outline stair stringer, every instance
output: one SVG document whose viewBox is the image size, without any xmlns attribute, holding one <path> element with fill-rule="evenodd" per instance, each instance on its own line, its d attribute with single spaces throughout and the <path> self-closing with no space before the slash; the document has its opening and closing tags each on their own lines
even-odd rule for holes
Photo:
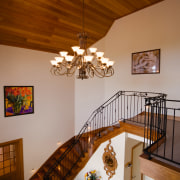
<svg viewBox="0 0 180 180">
<path fill-rule="evenodd" d="M 97 150 L 101 144 L 109 140 L 110 139 L 115 137 L 125 132 L 131 133 L 139 136 L 144 137 L 144 128 L 142 127 L 137 126 L 128 124 L 126 123 L 120 122 L 120 128 L 114 127 L 113 130 L 110 131 L 106 134 L 94 141 L 94 144 L 89 144 L 88 148 L 88 152 L 84 155 L 77 164 L 77 166 L 73 169 L 71 173 L 66 179 L 66 180 L 70 180 L 74 179 L 77 175 L 86 165 L 93 155 Z"/>
</svg>

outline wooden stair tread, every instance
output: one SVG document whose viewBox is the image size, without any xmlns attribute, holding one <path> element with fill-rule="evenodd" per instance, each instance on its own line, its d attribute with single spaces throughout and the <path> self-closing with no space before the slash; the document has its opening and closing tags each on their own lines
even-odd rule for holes
<svg viewBox="0 0 180 180">
<path fill-rule="evenodd" d="M 54 157 L 55 155 L 56 159 L 55 157 L 56 161 L 67 148 L 72 142 L 74 142 L 75 137 L 73 137 L 70 139 L 58 148 L 45 162 L 37 171 L 29 180 L 36 180 L 37 178 L 37 177 L 41 180 L 41 179 L 43 180 L 42 178 L 46 172 L 47 171 L 47 167 L 51 165 L 53 163 L 50 163 Z"/>
<path fill-rule="evenodd" d="M 143 134 L 141 130 L 139 132 L 139 125 L 138 127 L 134 127 L 134 125 L 129 124 L 121 122 L 118 124 L 116 124 L 110 127 L 104 127 L 100 129 L 92 131 L 93 132 L 83 134 L 81 137 L 80 141 L 71 149 L 72 155 L 66 157 L 66 163 L 62 161 L 60 166 L 61 166 L 60 171 L 58 171 L 58 169 L 55 170 L 58 175 L 58 176 L 62 177 L 61 172 L 61 170 L 64 170 L 66 174 L 69 170 L 69 168 L 68 167 L 74 163 L 78 158 L 80 158 L 79 162 L 76 164 L 76 168 L 73 168 L 71 172 L 66 179 L 68 180 L 72 180 L 78 173 L 86 164 L 93 154 L 98 148 L 100 144 L 122 133 L 123 132 L 132 132 L 138 135 L 144 136 L 144 127 L 143 130 Z M 45 168 L 42 167 L 39 171 L 41 173 L 41 177 L 54 163 L 65 151 L 67 147 L 68 146 L 64 146 L 60 148 L 54 153 L 54 158 L 52 155 L 46 163 L 44 163 Z M 71 138 L 71 142 L 72 142 L 76 139 L 74 137 L 73 141 Z M 96 136 L 94 135 L 100 135 L 100 137 Z M 29 180 L 35 180 L 33 178 Z M 36 178 L 36 176 L 33 177 Z"/>
</svg>

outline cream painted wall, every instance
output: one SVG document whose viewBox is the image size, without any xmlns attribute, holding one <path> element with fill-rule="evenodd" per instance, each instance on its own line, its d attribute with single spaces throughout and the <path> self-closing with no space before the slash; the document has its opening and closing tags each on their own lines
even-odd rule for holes
<svg viewBox="0 0 180 180">
<path fill-rule="evenodd" d="M 105 38 L 105 45 L 106 53 L 110 58 L 115 60 L 115 75 L 110 79 L 105 79 L 105 98 L 113 94 L 119 90 L 132 90 L 147 91 L 162 92 L 167 93 L 169 98 L 176 99 L 180 99 L 180 73 L 179 69 L 180 65 L 180 34 L 179 36 L 180 28 L 180 0 L 166 0 L 147 8 L 142 10 L 115 21 L 115 22 L 108 33 Z M 146 74 L 142 75 L 131 75 L 131 55 L 133 52 L 137 52 L 154 49 L 158 49 L 161 48 L 160 67 L 160 74 L 154 74 L 150 75 Z"/>
<path fill-rule="evenodd" d="M 105 51 L 105 55 L 116 62 L 114 66 L 115 72 L 113 77 L 101 79 L 79 80 L 75 80 L 75 132 L 78 133 L 83 124 L 86 122 L 91 113 L 105 101 L 115 94 L 118 90 L 127 90 L 160 92 L 167 93 L 169 99 L 180 99 L 180 69 L 179 71 L 180 63 L 180 34 L 179 36 L 180 28 L 180 0 L 166 0 L 115 21 L 111 28 L 105 37 L 93 46 Z M 160 74 L 131 75 L 131 53 L 148 50 L 161 48 L 160 69 Z"/>
<path fill-rule="evenodd" d="M 23 138 L 24 164 L 25 180 L 28 180 L 32 174 L 31 170 L 34 168 L 37 170 L 57 148 L 57 142 L 59 141 L 63 143 L 74 135 L 74 78 L 58 77 L 52 76 L 50 73 L 50 68 L 51 66 L 49 60 L 54 58 L 55 54 L 12 47 L 0 45 L 0 96 L 0 142 L 10 141 L 19 138 Z M 34 114 L 9 117 L 4 118 L 3 89 L 4 85 L 34 85 L 34 94 L 35 112 Z"/>
<path fill-rule="evenodd" d="M 75 134 L 79 134 L 78 133 L 84 124 L 88 119 L 93 111 L 101 105 L 104 101 L 104 81 L 103 79 L 94 77 L 95 78 L 84 79 L 86 80 L 75 79 Z M 104 43 L 103 38 L 101 41 L 96 43 L 95 47 L 98 48 L 98 51 L 105 51 Z"/>
<path fill-rule="evenodd" d="M 97 171 L 97 175 L 102 177 L 102 180 L 107 180 L 108 178 L 104 169 L 104 166 L 102 158 L 104 150 L 104 149 L 107 145 L 110 142 L 108 141 L 105 142 L 100 145 L 100 146 L 93 155 L 86 165 L 80 172 L 76 177 L 74 180 L 83 180 L 85 173 L 86 173 L 92 170 L 96 170 Z M 118 165 L 114 176 L 110 179 L 115 180 L 124 180 L 124 166 L 125 148 L 125 138 L 126 134 L 124 133 L 123 133 L 111 139 L 111 144 L 113 147 L 114 151 L 116 154 L 116 158 Z"/>
</svg>

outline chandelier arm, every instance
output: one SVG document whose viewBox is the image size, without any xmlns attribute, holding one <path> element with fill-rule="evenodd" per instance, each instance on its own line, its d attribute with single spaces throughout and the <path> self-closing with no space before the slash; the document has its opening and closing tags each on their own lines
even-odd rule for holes
<svg viewBox="0 0 180 180">
<path fill-rule="evenodd" d="M 79 66 L 80 69 L 83 65 L 83 63 L 81 57 L 82 56 L 78 56 L 76 62 L 76 66 Z"/>
<path fill-rule="evenodd" d="M 91 70 L 95 73 L 93 74 L 100 78 L 106 77 L 105 76 L 105 71 L 100 68 L 95 67 L 92 65 L 90 66 Z M 98 69 L 102 71 L 100 73 L 98 70 Z"/>
<path fill-rule="evenodd" d="M 90 77 L 94 77 L 94 75 L 95 75 L 100 78 L 107 77 L 111 77 L 114 73 L 114 69 L 111 67 L 109 67 L 105 69 L 98 68 L 93 66 L 92 64 L 91 67 L 90 65 L 88 70 L 89 71 L 87 71 Z"/>
<path fill-rule="evenodd" d="M 61 66 L 57 67 L 54 67 L 54 65 L 51 69 L 51 74 L 58 75 L 64 75 L 71 76 L 75 73 L 76 67 L 77 66 L 71 66 L 71 68 L 67 68 L 64 64 L 63 67 L 61 63 Z"/>
<path fill-rule="evenodd" d="M 75 72 L 77 68 L 76 66 L 72 66 L 69 70 L 68 74 L 67 73 L 67 77 L 69 75 L 72 76 Z M 72 70 L 72 71 L 71 72 L 71 70 Z"/>
<path fill-rule="evenodd" d="M 59 76 L 60 75 L 61 76 L 67 74 L 64 72 L 59 73 L 61 72 L 57 70 L 54 70 L 53 75 Z"/>
<path fill-rule="evenodd" d="M 114 68 L 111 67 L 112 75 L 114 75 Z"/>
<path fill-rule="evenodd" d="M 53 68 L 55 69 L 52 69 L 52 74 L 57 76 L 60 75 L 61 75 L 61 76 L 66 74 L 66 72 L 63 72 L 61 71 L 62 69 L 61 70 L 57 68 Z"/>
<path fill-rule="evenodd" d="M 69 77 L 73 75 L 75 71 L 71 72 L 66 71 L 62 73 L 61 73 L 58 71 L 57 71 L 53 74 L 58 75 L 67 75 Z"/>
<path fill-rule="evenodd" d="M 81 61 L 81 57 L 79 56 L 74 56 L 74 59 L 72 63 L 71 64 L 72 67 L 76 67 L 76 69 L 81 66 L 82 66 Z"/>
<path fill-rule="evenodd" d="M 105 70 L 103 69 L 94 67 L 95 72 L 94 70 L 96 76 L 99 77 L 103 77 L 101 78 L 105 77 Z"/>
<path fill-rule="evenodd" d="M 58 67 L 61 67 L 62 70 L 63 67 L 67 69 L 67 66 L 73 67 L 74 66 L 78 66 L 76 64 L 78 56 L 74 56 L 73 60 L 70 62 L 69 62 L 65 60 L 62 60 L 64 61 L 59 64 L 58 63 Z"/>
<path fill-rule="evenodd" d="M 80 57 L 75 55 L 73 61 L 71 63 L 72 66 L 77 66 L 77 62 L 79 58 Z"/>
<path fill-rule="evenodd" d="M 107 73 L 106 73 L 105 77 L 110 77 L 114 75 L 114 69 L 111 67 L 107 69 Z"/>
<path fill-rule="evenodd" d="M 54 68 L 54 65 L 51 69 L 51 74 L 56 75 L 56 76 L 59 75 L 64 75 L 64 73 L 58 73 L 62 70 L 62 68 L 61 67 L 57 67 L 55 66 Z M 58 72 L 58 71 L 59 71 L 59 72 Z"/>
<path fill-rule="evenodd" d="M 89 77 L 93 78 L 94 76 L 94 72 L 88 65 L 87 70 L 87 72 L 89 76 Z"/>
<path fill-rule="evenodd" d="M 74 74 L 74 73 L 77 68 L 76 63 L 76 59 L 72 62 L 67 62 L 60 64 L 62 65 L 61 69 L 63 69 L 63 68 L 67 71 L 63 74 L 69 75 L 67 74 Z M 72 72 L 70 71 L 73 70 Z"/>
</svg>

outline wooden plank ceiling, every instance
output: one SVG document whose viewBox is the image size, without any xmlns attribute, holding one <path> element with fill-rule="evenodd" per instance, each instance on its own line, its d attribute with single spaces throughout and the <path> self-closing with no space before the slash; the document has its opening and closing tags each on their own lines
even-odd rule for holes
<svg viewBox="0 0 180 180">
<path fill-rule="evenodd" d="M 20 47 L 57 53 L 61 50 L 65 50 L 70 51 L 70 47 L 78 44 L 77 34 L 82 31 L 82 0 L 0 0 L 0 44 Z M 115 20 L 161 1 L 163 0 L 85 0 L 85 11 L 84 22 L 85 30 L 88 34 L 89 37 L 88 42 L 88 46 L 93 44 L 98 40 L 105 36 L 114 21 Z"/>
</svg>

